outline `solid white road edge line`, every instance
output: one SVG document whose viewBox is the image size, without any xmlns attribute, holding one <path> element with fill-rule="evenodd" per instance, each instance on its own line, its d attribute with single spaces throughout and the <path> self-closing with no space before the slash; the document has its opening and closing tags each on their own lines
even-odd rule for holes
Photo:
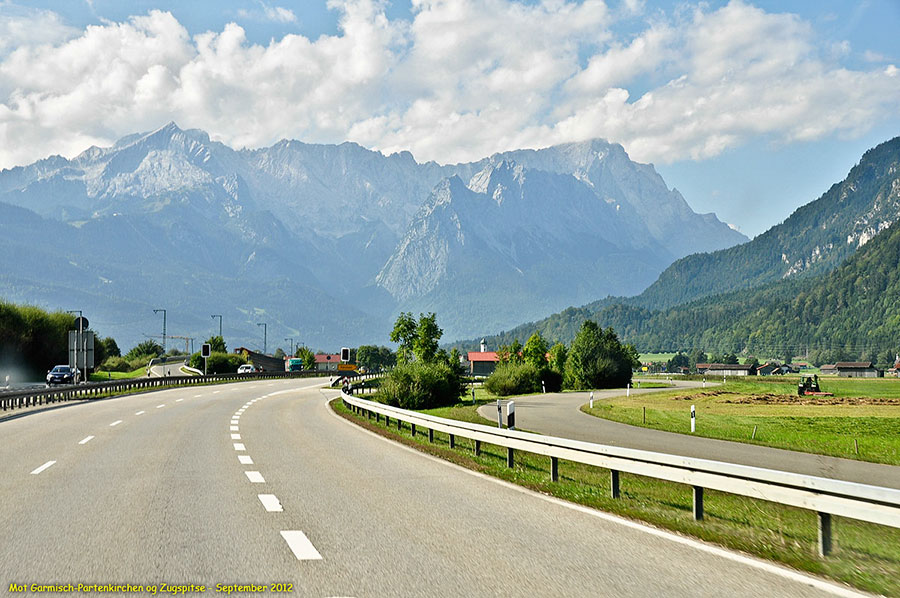
<svg viewBox="0 0 900 598">
<path fill-rule="evenodd" d="M 252 458 L 248 455 L 238 455 L 239 462 L 242 464 L 254 464 Z"/>
<path fill-rule="evenodd" d="M 458 465 L 396 442 L 359 426 L 335 413 L 328 404 L 332 399 L 327 397 L 325 407 L 335 418 L 356 429 L 397 447 L 433 461 L 544 501 L 671 541 L 736 562 L 794 581 L 807 584 L 820 590 L 845 598 L 869 598 L 873 595 L 847 587 L 755 557 L 739 553 L 695 539 L 682 536 L 608 513 L 595 510 L 536 492 L 531 490 Z"/>
<path fill-rule="evenodd" d="M 57 462 L 55 460 L 51 460 L 42 465 L 29 473 L 33 474 L 31 475 L 35 475 L 39 474 Z"/>
<path fill-rule="evenodd" d="M 78 443 L 79 445 L 83 445 L 85 444 L 94 438 L 96 436 L 90 435 L 89 435 Z"/>
<path fill-rule="evenodd" d="M 258 497 L 267 512 L 283 512 L 283 507 L 277 497 L 273 494 L 259 494 Z"/>
<path fill-rule="evenodd" d="M 302 531 L 296 530 L 280 531 L 282 536 L 297 559 L 298 560 L 322 560 L 322 557 Z"/>
<path fill-rule="evenodd" d="M 244 471 L 245 474 L 250 482 L 255 483 L 266 483 L 263 477 L 259 471 Z"/>
<path fill-rule="evenodd" d="M 123 420 L 119 420 L 115 421 L 108 425 L 111 427 L 113 427 L 123 422 L 121 421 Z"/>
<path fill-rule="evenodd" d="M 193 398 L 200 398 L 204 395 L 200 394 L 197 394 L 196 396 L 195 394 Z"/>
</svg>

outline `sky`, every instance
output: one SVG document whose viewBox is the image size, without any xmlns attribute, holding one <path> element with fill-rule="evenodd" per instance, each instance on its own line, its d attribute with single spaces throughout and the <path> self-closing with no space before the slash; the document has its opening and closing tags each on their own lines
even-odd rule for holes
<svg viewBox="0 0 900 598">
<path fill-rule="evenodd" d="M 654 164 L 669 186 L 677 188 L 696 212 L 713 212 L 752 238 L 843 179 L 865 150 L 900 133 L 900 0 L 733 1 L 573 0 L 205 0 L 182 1 L 64 0 L 0 0 L 0 169 L 27 164 L 56 153 L 71 158 L 92 145 L 107 146 L 126 134 L 153 130 L 173 120 L 182 128 L 199 128 L 234 148 L 268 146 L 284 138 L 321 143 L 352 141 L 387 154 L 407 149 L 420 161 L 447 163 L 475 160 L 499 151 L 540 147 L 598 137 L 622 144 L 633 160 Z"/>
</svg>

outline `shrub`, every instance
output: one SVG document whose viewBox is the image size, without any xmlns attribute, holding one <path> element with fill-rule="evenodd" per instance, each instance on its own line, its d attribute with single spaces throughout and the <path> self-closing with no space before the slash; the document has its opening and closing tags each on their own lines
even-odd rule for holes
<svg viewBox="0 0 900 598">
<path fill-rule="evenodd" d="M 130 361 L 122 357 L 109 357 L 101 366 L 99 369 L 105 371 L 125 372 L 129 372 L 137 368 L 132 368 Z"/>
<path fill-rule="evenodd" d="M 456 404 L 465 392 L 466 386 L 458 368 L 454 368 L 443 362 L 426 363 L 414 362 L 395 366 L 382 383 L 376 399 L 389 405 L 407 409 L 419 410 L 452 405 Z"/>
<path fill-rule="evenodd" d="M 503 396 L 541 392 L 543 382 L 547 392 L 557 392 L 561 389 L 562 375 L 548 368 L 540 369 L 531 363 L 500 363 L 496 370 L 485 382 L 485 388 L 494 395 Z"/>
<path fill-rule="evenodd" d="M 212 352 L 210 356 L 207 360 L 207 374 L 213 374 L 236 373 L 239 366 L 248 362 L 242 355 L 231 353 Z M 193 368 L 203 371 L 204 367 L 204 359 L 199 352 L 192 354 L 189 365 Z"/>
</svg>

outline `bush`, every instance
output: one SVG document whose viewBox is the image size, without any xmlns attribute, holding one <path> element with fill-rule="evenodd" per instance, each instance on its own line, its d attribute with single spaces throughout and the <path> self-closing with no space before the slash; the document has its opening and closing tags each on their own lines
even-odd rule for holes
<svg viewBox="0 0 900 598">
<path fill-rule="evenodd" d="M 485 388 L 494 395 L 503 396 L 541 392 L 543 382 L 547 392 L 557 392 L 561 389 L 562 375 L 548 368 L 539 369 L 535 365 L 527 363 L 500 363 L 494 373 L 485 382 Z"/>
<path fill-rule="evenodd" d="M 466 386 L 459 370 L 443 362 L 427 363 L 415 362 L 395 366 L 381 384 L 381 389 L 375 398 L 389 405 L 407 409 L 416 410 L 455 405 L 466 390 Z"/>
<path fill-rule="evenodd" d="M 122 357 L 109 357 L 100 367 L 99 369 L 104 371 L 127 372 L 132 371 L 137 368 L 132 368 L 130 361 Z"/>
<path fill-rule="evenodd" d="M 230 353 L 213 352 L 207 360 L 207 374 L 215 374 L 236 373 L 239 366 L 248 362 L 242 355 Z M 204 359 L 198 351 L 192 355 L 189 363 L 190 367 L 203 371 L 204 367 Z"/>
</svg>

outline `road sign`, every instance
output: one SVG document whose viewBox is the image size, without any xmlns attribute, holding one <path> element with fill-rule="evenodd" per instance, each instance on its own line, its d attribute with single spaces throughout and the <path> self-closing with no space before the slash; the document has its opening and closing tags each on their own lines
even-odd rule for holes
<svg viewBox="0 0 900 598">
<path fill-rule="evenodd" d="M 342 363 L 338 365 L 338 370 L 341 371 L 354 371 L 358 368 L 356 364 Z"/>
<path fill-rule="evenodd" d="M 345 363 L 349 362 L 350 360 L 350 348 L 344 347 L 342 348 L 341 349 L 341 361 Z"/>
<path fill-rule="evenodd" d="M 210 357 L 211 353 L 211 346 L 209 343 L 205 343 L 202 345 L 201 352 L 201 357 L 206 358 Z"/>
<path fill-rule="evenodd" d="M 89 329 L 89 325 L 88 319 L 82 316 L 80 316 L 75 319 L 74 324 L 74 328 L 83 332 Z"/>
<path fill-rule="evenodd" d="M 94 336 L 93 332 L 87 331 L 79 333 L 76 329 L 68 331 L 69 345 L 69 366 L 77 369 L 94 368 Z"/>
</svg>

